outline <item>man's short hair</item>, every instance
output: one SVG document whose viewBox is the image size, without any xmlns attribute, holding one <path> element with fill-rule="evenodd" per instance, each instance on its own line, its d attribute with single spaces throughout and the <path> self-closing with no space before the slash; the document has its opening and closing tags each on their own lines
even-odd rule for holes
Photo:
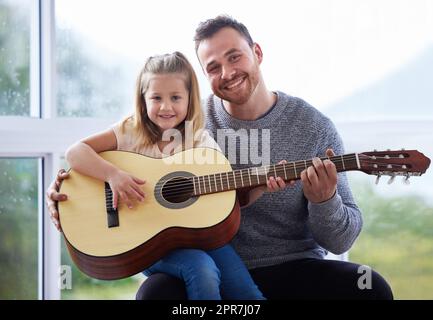
<svg viewBox="0 0 433 320">
<path fill-rule="evenodd" d="M 195 44 L 196 53 L 200 44 L 204 40 L 210 38 L 216 33 L 223 28 L 228 27 L 232 28 L 239 32 L 245 39 L 248 43 L 250 47 L 253 47 L 254 43 L 247 28 L 244 25 L 233 18 L 227 15 L 220 15 L 215 18 L 211 19 L 201 22 L 196 30 L 194 38 Z"/>
</svg>

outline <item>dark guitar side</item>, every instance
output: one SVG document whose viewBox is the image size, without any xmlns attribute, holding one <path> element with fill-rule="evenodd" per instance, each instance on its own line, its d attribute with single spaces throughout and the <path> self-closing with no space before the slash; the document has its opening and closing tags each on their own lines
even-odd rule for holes
<svg viewBox="0 0 433 320">
<path fill-rule="evenodd" d="M 194 229 L 177 227 L 168 228 L 158 234 L 150 240 L 135 248 L 119 255 L 102 257 L 93 256 L 85 254 L 79 251 L 72 246 L 65 237 L 65 241 L 69 252 L 72 259 L 81 271 L 92 277 L 102 280 L 111 280 L 125 278 L 141 272 L 175 248 L 198 248 L 206 250 L 215 249 L 222 246 L 230 241 L 234 236 L 238 230 L 240 223 L 240 208 L 238 200 L 235 201 L 233 209 L 226 219 L 211 227 Z M 213 234 L 213 238 L 208 236 Z"/>
</svg>

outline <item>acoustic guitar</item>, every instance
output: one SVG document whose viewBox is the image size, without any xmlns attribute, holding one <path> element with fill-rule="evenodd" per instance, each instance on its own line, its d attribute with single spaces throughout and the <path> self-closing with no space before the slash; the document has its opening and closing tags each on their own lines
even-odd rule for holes
<svg viewBox="0 0 433 320">
<path fill-rule="evenodd" d="M 69 252 L 75 264 L 86 274 L 97 279 L 118 279 L 130 276 L 140 272 L 161 258 L 171 250 L 185 247 L 209 250 L 222 246 L 231 240 L 237 232 L 240 222 L 240 209 L 235 190 L 265 185 L 269 176 L 279 176 L 286 181 L 300 179 L 300 172 L 312 165 L 311 159 L 233 171 L 229 162 L 221 152 L 208 148 L 196 148 L 184 151 L 162 159 L 156 159 L 130 152 L 110 151 L 100 153 L 101 157 L 123 170 L 147 182 L 142 186 L 146 196 L 143 202 L 136 202 L 131 210 L 120 202 L 116 210 L 112 206 L 113 194 L 108 183 L 83 175 L 73 170 L 69 171 L 70 177 L 62 182 L 61 192 L 68 195 L 68 200 L 58 204 L 61 225 Z M 338 172 L 356 170 L 379 177 L 383 175 L 396 176 L 404 176 L 406 180 L 413 176 L 420 176 L 429 168 L 430 160 L 417 150 L 401 150 L 399 151 L 378 151 L 348 154 L 321 158 L 331 160 L 336 166 Z"/>
</svg>

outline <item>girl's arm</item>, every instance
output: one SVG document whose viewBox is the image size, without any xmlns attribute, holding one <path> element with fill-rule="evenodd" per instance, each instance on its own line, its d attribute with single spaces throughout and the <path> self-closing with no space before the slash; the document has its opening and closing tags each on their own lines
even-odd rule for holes
<svg viewBox="0 0 433 320">
<path fill-rule="evenodd" d="M 98 153 L 117 149 L 117 140 L 112 128 L 103 132 L 91 136 L 80 141 L 69 147 L 66 153 L 66 158 L 71 168 L 81 173 L 102 181 L 108 181 L 113 192 L 113 207 L 117 209 L 118 197 L 130 208 L 132 208 L 132 201 L 134 198 L 140 201 L 144 199 L 145 194 L 139 186 L 146 182 L 121 170 L 98 155 Z"/>
<path fill-rule="evenodd" d="M 95 178 L 102 181 L 108 181 L 109 179 L 118 169 L 113 165 L 97 154 L 104 151 L 117 150 L 117 141 L 114 133 L 112 129 L 110 129 L 103 132 L 95 134 L 80 141 L 79 141 L 68 148 L 66 152 L 66 159 L 71 167 L 73 169 L 81 173 Z"/>
</svg>

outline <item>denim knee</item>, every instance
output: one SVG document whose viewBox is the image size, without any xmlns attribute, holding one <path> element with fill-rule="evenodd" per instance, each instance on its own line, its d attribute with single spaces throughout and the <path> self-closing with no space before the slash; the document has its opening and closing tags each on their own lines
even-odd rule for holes
<svg viewBox="0 0 433 320">
<path fill-rule="evenodd" d="M 205 251 L 197 250 L 189 257 L 190 259 L 184 266 L 183 270 L 184 274 L 184 279 L 194 279 L 198 278 L 202 281 L 206 279 L 211 281 L 215 281 L 220 282 L 221 276 L 220 271 L 216 265 L 213 259 Z"/>
</svg>

